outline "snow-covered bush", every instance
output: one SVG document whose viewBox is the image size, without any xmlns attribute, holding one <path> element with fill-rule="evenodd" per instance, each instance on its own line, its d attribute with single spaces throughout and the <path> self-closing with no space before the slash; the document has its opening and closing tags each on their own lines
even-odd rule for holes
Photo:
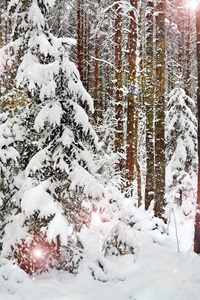
<svg viewBox="0 0 200 300">
<path fill-rule="evenodd" d="M 171 237 L 168 235 L 167 226 L 161 219 L 154 217 L 154 212 L 147 211 L 141 206 L 138 208 L 133 205 L 134 200 L 125 198 L 121 193 L 113 188 L 111 195 L 114 196 L 116 202 L 114 202 L 108 207 L 112 211 L 109 213 L 112 218 L 104 220 L 98 212 L 93 212 L 92 215 L 91 226 L 88 228 L 84 227 L 79 234 L 80 240 L 84 246 L 84 248 L 82 252 L 83 260 L 80 265 L 81 270 L 87 268 L 95 279 L 103 282 L 114 279 L 121 279 L 119 268 L 123 268 L 121 264 L 122 261 L 129 261 L 131 265 L 136 262 L 139 254 L 148 244 L 148 248 L 152 244 L 164 245 L 168 243 Z"/>
<path fill-rule="evenodd" d="M 135 236 L 132 231 L 130 235 L 130 228 L 127 227 L 125 223 L 121 222 L 114 226 L 114 227 L 109 234 L 109 235 L 105 241 L 103 247 L 104 252 L 105 250 L 105 256 L 111 255 L 115 255 L 117 256 L 119 255 L 134 254 L 135 240 Z"/>
</svg>

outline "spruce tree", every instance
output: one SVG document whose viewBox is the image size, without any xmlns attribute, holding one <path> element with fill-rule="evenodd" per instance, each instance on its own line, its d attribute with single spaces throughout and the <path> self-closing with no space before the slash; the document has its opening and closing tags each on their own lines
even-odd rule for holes
<svg viewBox="0 0 200 300">
<path fill-rule="evenodd" d="M 195 103 L 189 96 L 187 96 L 184 90 L 180 88 L 174 88 L 169 96 L 168 109 L 166 116 L 166 146 L 167 164 L 166 173 L 167 183 L 166 181 L 167 194 L 171 202 L 182 208 L 182 211 L 185 215 L 194 216 L 195 201 L 194 192 L 196 189 L 197 155 L 197 120 L 194 113 Z"/>
<path fill-rule="evenodd" d="M 7 113 L 0 113 L 0 138 L 1 136 L 0 143 L 0 236 L 2 237 L 3 230 L 5 225 L 4 221 L 13 208 L 13 203 L 8 200 L 16 193 L 16 186 L 14 181 L 14 177 L 13 175 L 17 173 L 18 168 L 18 164 L 17 160 L 20 155 L 14 147 L 14 143 L 15 137 L 12 132 L 12 129 L 14 125 L 14 120 L 10 118 Z"/>
<path fill-rule="evenodd" d="M 14 103 L 9 112 L 17 121 L 17 135 L 14 144 L 19 154 L 19 168 L 18 173 L 14 178 L 17 190 L 9 201 L 15 204 L 15 208 L 4 221 L 6 224 L 3 239 L 3 255 L 17 259 L 19 265 L 29 273 L 40 272 L 51 266 L 72 271 L 76 268 L 81 257 L 81 246 L 77 234 L 83 225 L 88 225 L 93 207 L 94 200 L 99 200 L 102 196 L 102 186 L 95 180 L 96 168 L 93 162 L 92 152 L 97 144 L 97 137 L 89 121 L 88 116 L 83 107 L 93 110 L 92 100 L 82 85 L 79 74 L 74 64 L 69 60 L 68 51 L 74 40 L 67 38 L 57 38 L 50 31 L 47 24 L 48 14 L 51 8 L 52 1 L 33 0 L 25 1 L 19 0 L 10 2 L 9 10 L 14 19 L 10 44 L 3 47 L 5 60 L 9 49 L 9 68 L 5 68 L 9 84 L 5 82 L 4 89 L 4 104 L 11 93 Z"/>
</svg>

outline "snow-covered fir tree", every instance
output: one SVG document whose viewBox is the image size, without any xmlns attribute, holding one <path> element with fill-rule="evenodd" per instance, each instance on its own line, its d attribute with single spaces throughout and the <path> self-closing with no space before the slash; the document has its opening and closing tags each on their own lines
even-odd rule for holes
<svg viewBox="0 0 200 300">
<path fill-rule="evenodd" d="M 13 208 L 9 200 L 16 191 L 14 180 L 14 175 L 17 171 L 18 167 L 17 159 L 19 155 L 15 148 L 13 147 L 14 141 L 14 137 L 12 133 L 13 119 L 9 118 L 8 113 L 0 113 L 0 134 L 1 138 L 0 145 L 0 198 L 0 229 L 2 226 L 2 231 L 4 226 L 3 222 L 4 218 Z"/>
<path fill-rule="evenodd" d="M 30 1 L 10 0 L 9 11 L 12 15 L 13 25 L 10 43 L 1 49 L 2 57 L 1 68 L 4 72 L 5 79 L 2 90 L 3 106 L 16 121 L 12 131 L 15 135 L 14 145 L 19 156 L 18 160 L 19 166 L 17 174 L 13 179 L 16 191 L 8 201 L 13 204 L 13 210 L 4 216 L 5 227 L 2 238 L 2 255 L 17 259 L 22 268 L 28 272 L 43 271 L 45 262 L 47 267 L 53 266 L 71 271 L 75 269 L 81 256 L 81 244 L 77 238 L 77 234 L 83 225 L 89 223 L 91 213 L 96 202 L 103 197 L 103 187 L 98 182 L 95 176 L 97 169 L 93 161 L 92 151 L 97 145 L 97 137 L 89 121 L 88 116 L 84 107 L 92 111 L 93 107 L 92 99 L 83 87 L 77 70 L 74 64 L 69 60 L 68 53 L 69 48 L 75 41 L 68 38 L 57 38 L 49 31 L 47 23 L 47 16 L 55 1 L 28 0 Z M 8 105 L 11 101 L 12 105 Z"/>
<path fill-rule="evenodd" d="M 182 210 L 185 215 L 194 215 L 195 203 L 196 194 L 195 196 L 197 180 L 196 176 L 197 160 L 197 120 L 195 114 L 195 104 L 194 100 L 187 96 L 182 88 L 175 87 L 169 95 L 168 108 L 166 119 L 166 144 L 167 166 L 166 173 L 167 183 L 166 181 L 167 189 L 167 194 L 171 202 L 177 204 L 182 207 Z"/>
</svg>

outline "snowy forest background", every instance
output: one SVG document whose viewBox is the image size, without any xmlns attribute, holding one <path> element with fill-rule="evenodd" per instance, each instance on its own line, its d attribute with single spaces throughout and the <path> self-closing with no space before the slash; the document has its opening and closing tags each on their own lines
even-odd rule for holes
<svg viewBox="0 0 200 300">
<path fill-rule="evenodd" d="M 129 0 L 120 1 L 62 0 L 1 0 L 0 37 L 0 120 L 0 244 L 2 260 L 8 259 L 17 264 L 29 274 L 42 272 L 52 267 L 77 273 L 81 265 L 86 264 L 94 277 L 106 282 L 106 256 L 132 254 L 136 258 L 144 233 L 155 243 L 171 245 L 172 240 L 178 251 L 193 251 L 194 230 L 197 198 L 198 148 L 198 111 L 197 98 L 198 76 L 197 31 L 195 9 L 185 0 Z M 40 257 L 40 248 L 44 250 Z"/>
</svg>

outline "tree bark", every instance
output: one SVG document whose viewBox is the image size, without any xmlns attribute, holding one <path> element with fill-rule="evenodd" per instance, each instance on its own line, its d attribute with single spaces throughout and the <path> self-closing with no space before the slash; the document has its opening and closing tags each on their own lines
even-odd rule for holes
<svg viewBox="0 0 200 300">
<path fill-rule="evenodd" d="M 134 12 L 137 8 L 137 0 L 129 0 L 132 7 L 130 14 L 130 22 L 128 46 L 128 67 L 129 71 L 128 78 L 129 92 L 128 96 L 127 113 L 127 148 L 126 167 L 126 171 L 127 187 L 132 196 L 133 187 L 131 190 L 131 187 L 135 178 L 137 159 L 137 143 L 138 121 L 138 102 L 136 88 L 136 61 L 137 39 L 137 29 L 135 13 Z"/>
<path fill-rule="evenodd" d="M 156 71 L 155 94 L 155 196 L 154 198 L 155 202 L 155 206 L 154 208 L 155 212 L 155 216 L 162 218 L 166 204 L 165 197 L 165 75 L 165 17 L 166 5 L 165 0 L 157 0 L 156 9 Z"/>
<path fill-rule="evenodd" d="M 98 57 L 99 53 L 99 41 L 98 36 L 96 33 L 95 42 L 95 59 L 96 57 L 94 64 L 95 64 L 94 67 L 94 105 L 95 109 L 97 109 L 98 99 L 98 85 L 99 73 L 98 69 L 99 69 Z"/>
<path fill-rule="evenodd" d="M 186 48 L 185 54 L 186 58 L 186 63 L 185 78 L 185 91 L 188 96 L 191 97 L 191 93 L 190 89 L 191 83 L 191 72 L 190 65 L 191 59 L 190 42 L 190 27 L 191 23 L 190 16 L 190 9 L 187 9 L 186 12 L 186 22 L 185 26 L 186 38 L 186 44 L 185 42 Z"/>
<path fill-rule="evenodd" d="M 82 5 L 82 0 L 78 0 L 77 5 L 77 48 L 78 54 L 77 52 L 78 68 L 80 75 L 81 80 L 83 83 L 83 23 L 82 16 L 83 18 Z"/>
<path fill-rule="evenodd" d="M 121 8 L 118 2 L 115 6 L 115 11 L 116 15 L 115 22 L 115 57 L 116 75 L 115 73 L 116 79 L 116 92 L 115 113 L 117 125 L 116 127 L 115 146 L 115 150 L 117 154 L 118 152 L 119 158 L 117 167 L 117 171 L 118 171 L 122 172 L 124 168 L 124 159 L 122 158 L 124 151 L 123 146 L 124 142 L 123 125 L 123 106 L 122 99 L 123 101 L 122 84 L 122 33 L 121 29 L 122 23 Z"/>
<path fill-rule="evenodd" d="M 146 60 L 145 64 L 146 68 L 145 80 L 144 103 L 145 101 L 146 123 L 146 174 L 145 197 L 145 209 L 147 210 L 151 203 L 154 198 L 154 84 L 153 80 L 154 76 L 154 71 L 153 64 L 154 66 L 153 41 L 153 16 L 154 8 L 152 0 L 148 0 L 147 5 L 146 20 L 147 18 L 146 33 Z"/>
<path fill-rule="evenodd" d="M 198 119 L 198 177 L 197 196 L 196 214 L 195 221 L 195 229 L 194 246 L 194 250 L 196 253 L 200 253 L 200 4 L 199 1 L 196 10 L 196 22 L 197 42 L 197 49 L 198 77 L 197 96 Z"/>
</svg>

